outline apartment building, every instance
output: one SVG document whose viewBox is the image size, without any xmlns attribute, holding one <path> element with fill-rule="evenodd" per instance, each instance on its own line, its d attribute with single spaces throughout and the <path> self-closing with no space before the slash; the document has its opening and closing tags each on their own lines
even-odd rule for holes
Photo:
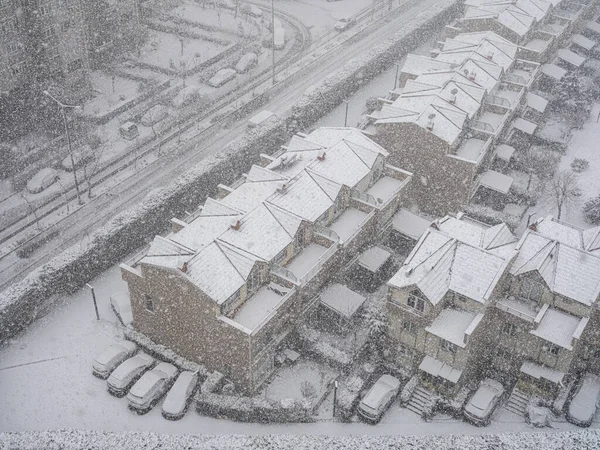
<svg viewBox="0 0 600 450">
<path fill-rule="evenodd" d="M 483 357 L 488 351 L 492 317 L 489 310 L 503 283 L 509 265 L 515 257 L 516 238 L 504 224 L 488 227 L 460 216 L 456 218 L 448 216 L 434 223 L 423 235 L 398 272 L 389 280 L 387 306 L 389 325 L 390 358 L 396 364 L 418 373 L 422 379 L 435 382 L 441 391 L 451 395 L 460 387 L 477 378 L 487 363 L 487 358 Z"/>
<path fill-rule="evenodd" d="M 494 169 L 496 162 L 509 160 L 516 149 L 505 144 L 511 130 L 510 123 L 521 116 L 529 108 L 545 108 L 544 99 L 528 92 L 539 71 L 539 64 L 517 58 L 518 47 L 492 31 L 459 34 L 442 42 L 428 57 L 409 54 L 399 76 L 400 86 L 392 92 L 380 110 L 371 114 L 372 125 L 368 129 L 374 133 L 374 139 L 391 152 L 390 161 L 399 161 L 415 175 L 414 192 L 416 201 L 425 211 L 439 215 L 460 210 L 481 188 L 490 196 L 506 196 L 512 184 L 512 178 Z"/>
<path fill-rule="evenodd" d="M 534 390 L 552 398 L 578 372 L 585 370 L 598 372 L 600 351 L 597 329 L 594 324 L 598 321 L 597 305 L 600 295 L 600 227 L 583 230 L 548 217 L 533 223 L 518 241 L 504 225 L 489 227 L 466 220 L 459 218 L 447 217 L 437 222 L 423 235 L 403 266 L 389 282 L 388 310 L 389 318 L 390 358 L 396 364 L 412 369 L 423 379 L 434 383 L 440 392 L 452 396 L 462 387 L 489 374 L 497 378 L 515 381 L 521 389 Z"/>
<path fill-rule="evenodd" d="M 101 29 L 110 30 L 114 40 L 120 32 L 126 37 L 126 28 L 137 19 L 137 0 L 118 1 L 66 0 L 1 0 L 0 5 L 0 59 L 5 63 L 0 66 L 0 91 L 7 95 L 17 88 L 29 89 L 36 82 L 61 91 L 61 98 L 69 102 L 81 101 L 90 94 L 91 87 L 89 76 L 92 61 L 106 42 L 97 41 L 102 36 Z M 110 29 L 106 23 L 99 21 L 99 17 L 110 17 Z M 92 13 L 98 9 L 102 9 L 102 14 Z"/>
<path fill-rule="evenodd" d="M 332 274 L 389 226 L 393 215 L 401 205 L 411 178 L 411 174 L 386 163 L 388 153 L 358 130 L 347 128 L 320 128 L 307 135 L 296 135 L 276 156 L 261 155 L 262 165 L 256 165 L 232 186 L 220 185 L 217 198 L 209 198 L 201 208 L 185 221 L 173 219 L 173 232 L 164 237 L 158 236 L 142 254 L 122 266 L 122 277 L 128 283 L 135 329 L 189 359 L 225 373 L 243 392 L 252 393 L 273 373 L 276 357 L 290 334 L 316 305 L 316 295 Z"/>
</svg>

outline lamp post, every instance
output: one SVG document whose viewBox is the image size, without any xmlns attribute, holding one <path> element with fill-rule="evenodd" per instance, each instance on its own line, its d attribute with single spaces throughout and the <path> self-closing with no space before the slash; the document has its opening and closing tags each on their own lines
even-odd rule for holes
<svg viewBox="0 0 600 450">
<path fill-rule="evenodd" d="M 394 81 L 394 91 L 395 89 L 396 91 L 398 78 L 400 65 L 399 63 L 395 63 L 396 69 Z"/>
<path fill-rule="evenodd" d="M 275 84 L 275 28 L 274 17 L 275 19 L 274 10 L 274 0 L 271 0 L 271 4 L 272 34 L 272 47 L 273 45 L 272 54 L 272 82 L 274 86 Z"/>
<path fill-rule="evenodd" d="M 100 320 L 97 304 L 94 288 L 93 286 L 88 283 L 86 283 L 86 286 L 91 290 L 92 298 L 94 304 L 95 312 L 97 320 Z"/>
<path fill-rule="evenodd" d="M 74 105 L 70 105 L 62 103 L 46 90 L 42 93 L 50 98 L 61 108 L 64 124 L 66 137 L 67 137 L 68 148 L 74 179 L 76 190 L 78 202 L 79 206 L 83 204 L 80 194 L 79 185 L 76 173 L 75 161 L 74 160 L 70 136 L 68 126 L 67 118 L 66 113 L 66 109 L 69 108 L 76 110 L 78 110 L 82 107 Z"/>
<path fill-rule="evenodd" d="M 345 111 L 345 116 L 344 123 L 344 127 L 347 127 L 348 109 L 349 105 L 349 101 L 347 100 L 341 100 L 346 104 Z"/>
<path fill-rule="evenodd" d="M 334 380 L 333 404 L 333 408 L 332 415 L 334 419 L 336 415 L 337 391 L 338 389 L 338 381 L 336 380 Z"/>
</svg>

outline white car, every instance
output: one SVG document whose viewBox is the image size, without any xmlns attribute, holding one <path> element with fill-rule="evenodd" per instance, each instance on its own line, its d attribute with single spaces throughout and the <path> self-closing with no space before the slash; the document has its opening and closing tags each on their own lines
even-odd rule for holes
<svg viewBox="0 0 600 450">
<path fill-rule="evenodd" d="M 242 12 L 256 18 L 258 18 L 262 17 L 263 13 L 261 9 L 254 5 L 250 4 L 245 4 L 240 8 Z"/>
<path fill-rule="evenodd" d="M 236 76 L 237 72 L 233 69 L 229 68 L 225 68 L 218 71 L 213 77 L 208 80 L 207 85 L 214 87 L 219 87 L 225 84 L 230 81 Z"/>
<path fill-rule="evenodd" d="M 123 341 L 119 343 L 111 345 L 107 348 L 94 360 L 92 369 L 93 375 L 97 376 L 98 378 L 105 379 L 109 376 L 114 369 L 127 359 L 132 357 L 137 350 L 137 346 L 133 342 L 127 341 Z"/>
<path fill-rule="evenodd" d="M 127 392 L 133 383 L 134 383 L 141 377 L 144 372 L 154 364 L 154 359 L 145 353 L 140 353 L 123 362 L 112 372 L 107 381 L 108 392 L 117 397 L 123 397 Z"/>
<path fill-rule="evenodd" d="M 368 422 L 375 423 L 379 421 L 387 409 L 398 395 L 400 388 L 400 381 L 396 378 L 387 374 L 381 376 L 377 382 L 372 386 L 359 404 L 358 409 L 358 415 Z"/>
<path fill-rule="evenodd" d="M 256 53 L 250 52 L 243 55 L 238 62 L 235 67 L 236 72 L 242 74 L 240 73 L 245 73 L 256 66 L 258 62 L 258 57 Z"/>
<path fill-rule="evenodd" d="M 177 368 L 171 364 L 162 362 L 150 371 L 146 372 L 133 386 L 127 396 L 129 404 L 129 408 L 140 414 L 144 414 L 154 407 L 155 405 L 169 388 L 174 379 L 177 374 Z"/>
<path fill-rule="evenodd" d="M 588 373 L 582 378 L 575 394 L 570 402 L 566 417 L 569 422 L 582 427 L 589 427 L 596 412 L 600 395 L 600 376 Z"/>
<path fill-rule="evenodd" d="M 38 193 L 42 191 L 50 186 L 55 183 L 59 176 L 57 171 L 51 168 L 44 168 L 38 172 L 27 182 L 26 189 L 31 193 Z"/>
<path fill-rule="evenodd" d="M 193 102 L 198 98 L 199 94 L 199 90 L 197 86 L 192 86 L 190 85 L 180 90 L 175 96 L 172 100 L 172 105 L 177 108 L 181 107 Z"/>
<path fill-rule="evenodd" d="M 354 24 L 355 20 L 354 18 L 350 17 L 342 17 L 334 26 L 334 28 L 339 31 L 343 31 L 349 28 Z"/>
<path fill-rule="evenodd" d="M 162 414 L 166 419 L 173 420 L 178 420 L 185 414 L 192 396 L 198 384 L 198 372 L 183 371 L 179 376 L 169 391 L 162 405 Z"/>
<path fill-rule="evenodd" d="M 481 382 L 479 387 L 467 404 L 464 409 L 464 415 L 466 419 L 476 425 L 481 426 L 489 425 L 491 421 L 491 416 L 505 390 L 501 383 L 490 378 L 486 378 Z"/>
</svg>

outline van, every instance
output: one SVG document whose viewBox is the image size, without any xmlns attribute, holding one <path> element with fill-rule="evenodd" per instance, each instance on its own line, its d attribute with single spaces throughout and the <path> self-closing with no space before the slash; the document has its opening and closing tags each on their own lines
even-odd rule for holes
<svg viewBox="0 0 600 450">
<path fill-rule="evenodd" d="M 274 35 L 274 48 L 278 50 L 283 49 L 285 46 L 285 32 L 284 28 L 275 28 Z"/>
<path fill-rule="evenodd" d="M 230 68 L 226 68 L 218 71 L 212 78 L 208 80 L 207 84 L 212 87 L 219 87 L 225 84 L 230 81 L 235 77 L 237 73 L 234 69 Z"/>
<path fill-rule="evenodd" d="M 240 74 L 245 73 L 249 70 L 257 66 L 258 62 L 258 57 L 256 53 L 249 52 L 243 55 L 238 62 L 235 67 L 235 71 Z"/>
</svg>

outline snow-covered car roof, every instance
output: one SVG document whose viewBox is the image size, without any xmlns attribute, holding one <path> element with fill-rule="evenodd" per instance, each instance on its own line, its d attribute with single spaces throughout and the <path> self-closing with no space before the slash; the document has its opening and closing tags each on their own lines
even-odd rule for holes
<svg viewBox="0 0 600 450">
<path fill-rule="evenodd" d="M 482 381 L 478 389 L 465 408 L 470 413 L 479 416 L 485 416 L 489 410 L 494 405 L 494 401 L 504 392 L 504 387 L 498 382 L 489 378 Z"/>
<path fill-rule="evenodd" d="M 181 412 L 185 406 L 189 386 L 193 383 L 197 383 L 198 379 L 198 375 L 196 372 L 184 371 L 179 376 L 169 391 L 163 403 L 162 408 L 164 412 L 172 414 L 177 414 Z"/>
<path fill-rule="evenodd" d="M 580 422 L 585 423 L 590 421 L 594 415 L 597 408 L 597 404 L 600 393 L 600 377 L 589 373 L 584 376 L 582 384 L 573 398 L 569 406 L 569 416 L 570 416 Z"/>
<path fill-rule="evenodd" d="M 111 374 L 110 379 L 116 380 L 120 381 L 127 377 L 131 372 L 140 368 L 141 367 L 151 364 L 153 361 L 152 357 L 144 353 L 140 353 L 135 356 L 125 361 L 115 369 L 115 371 Z"/>
<path fill-rule="evenodd" d="M 362 401 L 363 404 L 370 408 L 377 409 L 385 395 L 390 392 L 399 389 L 400 384 L 399 380 L 392 376 L 387 374 L 381 376 L 377 382 L 372 387 Z"/>
<path fill-rule="evenodd" d="M 134 385 L 130 391 L 130 395 L 137 397 L 144 397 L 159 381 L 171 378 L 177 373 L 177 369 L 173 365 L 166 363 L 161 363 L 150 371 L 144 374 Z"/>
<path fill-rule="evenodd" d="M 135 343 L 128 341 L 121 341 L 123 342 L 113 344 L 108 347 L 95 359 L 95 363 L 102 366 L 106 364 L 121 353 L 126 353 L 135 351 L 137 347 Z"/>
</svg>

